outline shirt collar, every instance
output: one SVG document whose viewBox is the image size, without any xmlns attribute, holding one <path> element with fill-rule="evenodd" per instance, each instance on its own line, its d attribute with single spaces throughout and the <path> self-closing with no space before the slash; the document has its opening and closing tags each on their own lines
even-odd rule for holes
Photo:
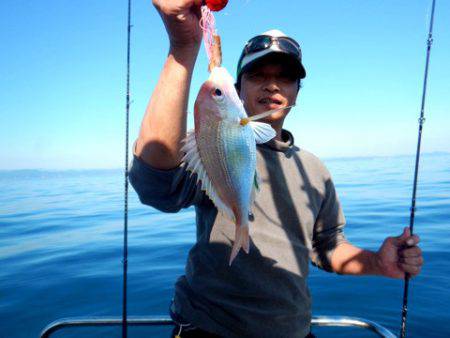
<svg viewBox="0 0 450 338">
<path fill-rule="evenodd" d="M 282 129 L 281 136 L 282 140 L 273 139 L 267 142 L 268 143 L 261 144 L 258 146 L 265 147 L 266 147 L 276 151 L 282 152 L 286 152 L 290 150 L 294 145 L 294 138 L 291 132 L 287 131 L 289 130 Z"/>
</svg>

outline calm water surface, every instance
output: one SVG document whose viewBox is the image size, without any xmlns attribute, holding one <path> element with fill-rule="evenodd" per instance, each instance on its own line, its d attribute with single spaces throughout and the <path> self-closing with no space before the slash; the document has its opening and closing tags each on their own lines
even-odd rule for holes
<svg viewBox="0 0 450 338">
<path fill-rule="evenodd" d="M 0 171 L 0 338 L 37 337 L 44 326 L 56 319 L 69 316 L 104 315 L 120 316 L 121 311 L 122 263 L 123 179 L 121 170 L 97 171 Z M 412 281 L 410 287 L 408 326 L 409 337 L 450 337 L 450 291 L 450 154 L 431 154 L 422 156 L 415 229 L 421 238 L 426 262 L 421 275 Z M 397 235 L 408 222 L 414 157 L 402 157 L 339 159 L 324 160 L 333 175 L 347 220 L 346 236 L 355 244 L 365 248 L 376 250 L 387 235 Z M 165 315 L 173 292 L 173 283 L 183 270 L 188 250 L 195 240 L 194 213 L 192 207 L 177 214 L 164 214 L 140 204 L 135 193 L 131 189 L 129 224 L 129 315 Z M 314 300 L 313 311 L 315 315 L 342 315 L 363 317 L 377 322 L 397 333 L 399 329 L 403 282 L 384 278 L 339 276 L 311 268 L 309 283 Z M 53 337 L 120 337 L 120 330 L 82 329 L 69 329 Z M 370 335 L 360 330 L 322 328 L 315 331 L 319 337 L 366 337 Z M 167 337 L 168 329 L 131 328 L 130 337 Z"/>
</svg>

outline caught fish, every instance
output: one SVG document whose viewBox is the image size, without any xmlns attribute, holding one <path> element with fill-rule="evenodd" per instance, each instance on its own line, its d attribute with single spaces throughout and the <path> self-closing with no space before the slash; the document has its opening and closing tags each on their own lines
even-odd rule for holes
<svg viewBox="0 0 450 338">
<path fill-rule="evenodd" d="M 202 85 L 196 100 L 194 109 L 195 129 L 189 132 L 185 140 L 182 150 L 186 154 L 183 158 L 187 169 L 197 174 L 197 178 L 201 183 L 201 188 L 207 194 L 219 211 L 225 215 L 235 223 L 235 237 L 229 262 L 230 266 L 242 247 L 247 254 L 249 250 L 249 215 L 255 195 L 257 185 L 256 160 L 256 143 L 265 143 L 276 136 L 276 132 L 269 124 L 252 121 L 248 118 L 243 105 L 234 87 L 234 80 L 224 67 L 213 67 L 209 79 Z"/>
</svg>

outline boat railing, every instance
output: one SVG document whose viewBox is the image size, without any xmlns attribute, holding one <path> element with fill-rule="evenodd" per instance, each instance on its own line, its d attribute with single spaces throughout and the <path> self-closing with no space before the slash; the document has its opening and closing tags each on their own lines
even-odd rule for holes
<svg viewBox="0 0 450 338">
<path fill-rule="evenodd" d="M 340 316 L 314 316 L 312 319 L 312 326 L 323 327 L 357 327 L 371 331 L 380 337 L 389 338 L 395 338 L 396 336 L 386 328 L 372 321 L 363 318 Z M 59 319 L 49 324 L 42 332 L 40 338 L 48 338 L 55 332 L 65 328 L 78 327 L 120 327 L 123 323 L 121 317 L 72 317 Z M 169 326 L 175 323 L 167 316 L 131 316 L 127 318 L 127 325 L 131 327 L 134 326 Z"/>
</svg>

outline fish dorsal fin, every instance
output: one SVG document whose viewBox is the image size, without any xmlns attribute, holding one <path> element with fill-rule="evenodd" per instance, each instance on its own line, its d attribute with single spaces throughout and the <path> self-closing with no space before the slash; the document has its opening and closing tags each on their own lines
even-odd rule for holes
<svg viewBox="0 0 450 338">
<path fill-rule="evenodd" d="M 257 144 L 265 143 L 269 141 L 275 137 L 276 133 L 274 129 L 269 124 L 261 122 L 253 121 L 248 122 L 248 124 L 252 128 L 255 138 Z"/>
<path fill-rule="evenodd" d="M 226 215 L 230 220 L 235 221 L 235 217 L 232 211 L 223 201 L 219 196 L 210 179 L 203 165 L 198 149 L 197 145 L 194 131 L 189 131 L 186 138 L 183 140 L 184 144 L 181 149 L 185 154 L 181 161 L 185 163 L 185 169 L 187 170 L 197 174 L 197 184 L 200 180 L 201 184 L 201 190 L 205 191 L 205 192 L 212 201 L 218 210 L 220 212 Z"/>
</svg>

